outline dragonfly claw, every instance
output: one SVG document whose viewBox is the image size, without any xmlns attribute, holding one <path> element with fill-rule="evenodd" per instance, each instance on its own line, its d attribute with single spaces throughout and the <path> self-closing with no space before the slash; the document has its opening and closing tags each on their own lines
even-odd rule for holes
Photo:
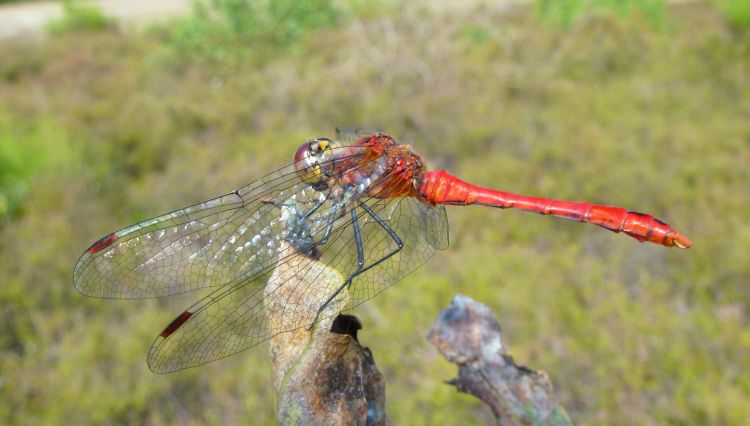
<svg viewBox="0 0 750 426">
<path fill-rule="evenodd" d="M 261 200 L 262 205 L 263 204 L 268 204 L 272 205 L 277 208 L 282 209 L 280 208 L 284 205 L 283 204 L 273 199 L 265 199 Z"/>
</svg>

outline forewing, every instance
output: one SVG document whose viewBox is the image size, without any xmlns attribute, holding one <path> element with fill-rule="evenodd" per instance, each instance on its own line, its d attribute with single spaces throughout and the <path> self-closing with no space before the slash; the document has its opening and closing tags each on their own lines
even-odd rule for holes
<svg viewBox="0 0 750 426">
<path fill-rule="evenodd" d="M 139 223 L 110 234 L 92 245 L 79 259 L 74 270 L 74 284 L 79 291 L 90 296 L 109 298 L 144 298 L 166 296 L 202 288 L 222 285 L 234 280 L 252 277 L 276 261 L 279 248 L 280 234 L 279 203 L 296 194 L 301 202 L 320 196 L 297 176 L 293 164 L 244 187 L 220 197 Z"/>
</svg>

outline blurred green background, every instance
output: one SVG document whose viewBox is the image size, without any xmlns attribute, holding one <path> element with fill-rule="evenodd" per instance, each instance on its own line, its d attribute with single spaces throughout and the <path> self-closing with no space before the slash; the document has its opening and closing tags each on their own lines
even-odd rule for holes
<svg viewBox="0 0 750 426">
<path fill-rule="evenodd" d="M 518 4 L 475 1 L 460 6 L 448 1 L 439 2 L 246 0 L 210 0 L 196 5 L 196 13 L 158 24 L 126 26 L 90 4 L 67 3 L 64 14 L 46 26 L 47 36 L 0 40 L 0 424 L 273 424 L 275 412 L 267 345 L 218 362 L 169 375 L 152 375 L 144 362 L 150 343 L 163 327 L 202 293 L 161 300 L 117 301 L 86 298 L 72 288 L 72 268 L 79 254 L 99 237 L 137 221 L 222 194 L 289 162 L 295 149 L 306 137 L 332 136 L 335 125 L 376 127 L 413 146 L 434 168 L 443 168 L 476 183 L 518 193 L 618 205 L 654 214 L 691 238 L 695 247 L 686 251 L 646 245 L 592 226 L 520 212 L 478 208 L 449 208 L 451 247 L 387 292 L 354 311 L 365 324 L 360 340 L 371 349 L 387 383 L 387 413 L 395 424 L 481 424 L 492 420 L 487 407 L 443 383 L 457 372 L 423 337 L 434 319 L 458 292 L 488 304 L 499 317 L 508 351 L 518 362 L 547 372 L 571 417 L 580 424 L 745 424 L 750 416 L 750 220 L 750 2 L 739 0 L 666 2 L 662 0 L 540 0 Z"/>
</svg>

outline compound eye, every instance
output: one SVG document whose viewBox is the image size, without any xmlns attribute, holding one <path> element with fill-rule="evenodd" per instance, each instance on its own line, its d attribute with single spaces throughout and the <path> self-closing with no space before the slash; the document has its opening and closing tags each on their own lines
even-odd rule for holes
<svg viewBox="0 0 750 426">
<path fill-rule="evenodd" d="M 298 170 L 301 163 L 305 163 L 310 156 L 311 146 L 309 141 L 303 143 L 297 150 L 294 157 L 294 160 L 297 165 Z"/>
<path fill-rule="evenodd" d="M 323 174 L 320 165 L 323 155 L 331 148 L 332 140 L 325 138 L 315 138 L 304 143 L 300 146 L 295 154 L 295 163 L 297 175 L 304 181 L 314 185 L 323 182 Z"/>
</svg>

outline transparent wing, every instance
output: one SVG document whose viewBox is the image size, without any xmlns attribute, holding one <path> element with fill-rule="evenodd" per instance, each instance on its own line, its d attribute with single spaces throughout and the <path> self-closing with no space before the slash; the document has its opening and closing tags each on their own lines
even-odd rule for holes
<svg viewBox="0 0 750 426">
<path fill-rule="evenodd" d="M 349 206 L 348 213 L 339 218 L 325 244 L 318 245 L 313 256 L 297 253 L 287 246 L 283 247 L 278 262 L 251 279 L 235 283 L 217 290 L 187 310 L 171 323 L 154 342 L 148 358 L 150 368 L 157 372 L 169 372 L 198 365 L 228 356 L 253 346 L 277 334 L 308 326 L 318 319 L 334 315 L 344 309 L 350 309 L 383 291 L 424 263 L 437 250 L 448 246 L 448 229 L 444 207 L 430 205 L 412 198 L 390 199 L 374 199 L 360 200 Z M 356 276 L 349 287 L 338 293 L 325 310 L 319 311 L 343 285 L 348 277 L 359 270 L 360 274 Z M 358 268 L 358 246 L 365 257 L 362 269 Z M 359 243 L 355 233 L 355 226 L 359 227 Z"/>
<path fill-rule="evenodd" d="M 340 143 L 344 145 L 352 145 L 362 138 L 374 134 L 379 133 L 379 130 L 372 128 L 360 128 L 340 127 L 336 127 L 336 140 Z"/>
<path fill-rule="evenodd" d="M 298 177 L 292 164 L 235 191 L 214 199 L 142 222 L 112 233 L 92 245 L 79 259 L 74 269 L 74 285 L 82 294 L 107 298 L 144 298 L 166 296 L 207 287 L 218 286 L 240 279 L 251 277 L 277 261 L 281 234 L 278 201 L 295 196 L 299 203 L 315 203 L 321 195 Z M 348 149 L 347 157 L 357 157 L 363 153 Z"/>
<path fill-rule="evenodd" d="M 377 223 L 371 215 L 364 215 L 363 241 L 366 259 L 365 264 L 369 268 L 356 276 L 349 291 L 348 309 L 353 308 L 382 292 L 421 266 L 438 250 L 446 249 L 449 244 L 447 214 L 443 206 L 434 206 L 411 197 L 394 200 L 379 200 L 373 207 L 374 213 L 384 221 L 386 226 L 397 235 L 403 244 L 402 248 L 398 251 L 398 245 L 386 228 Z"/>
</svg>

